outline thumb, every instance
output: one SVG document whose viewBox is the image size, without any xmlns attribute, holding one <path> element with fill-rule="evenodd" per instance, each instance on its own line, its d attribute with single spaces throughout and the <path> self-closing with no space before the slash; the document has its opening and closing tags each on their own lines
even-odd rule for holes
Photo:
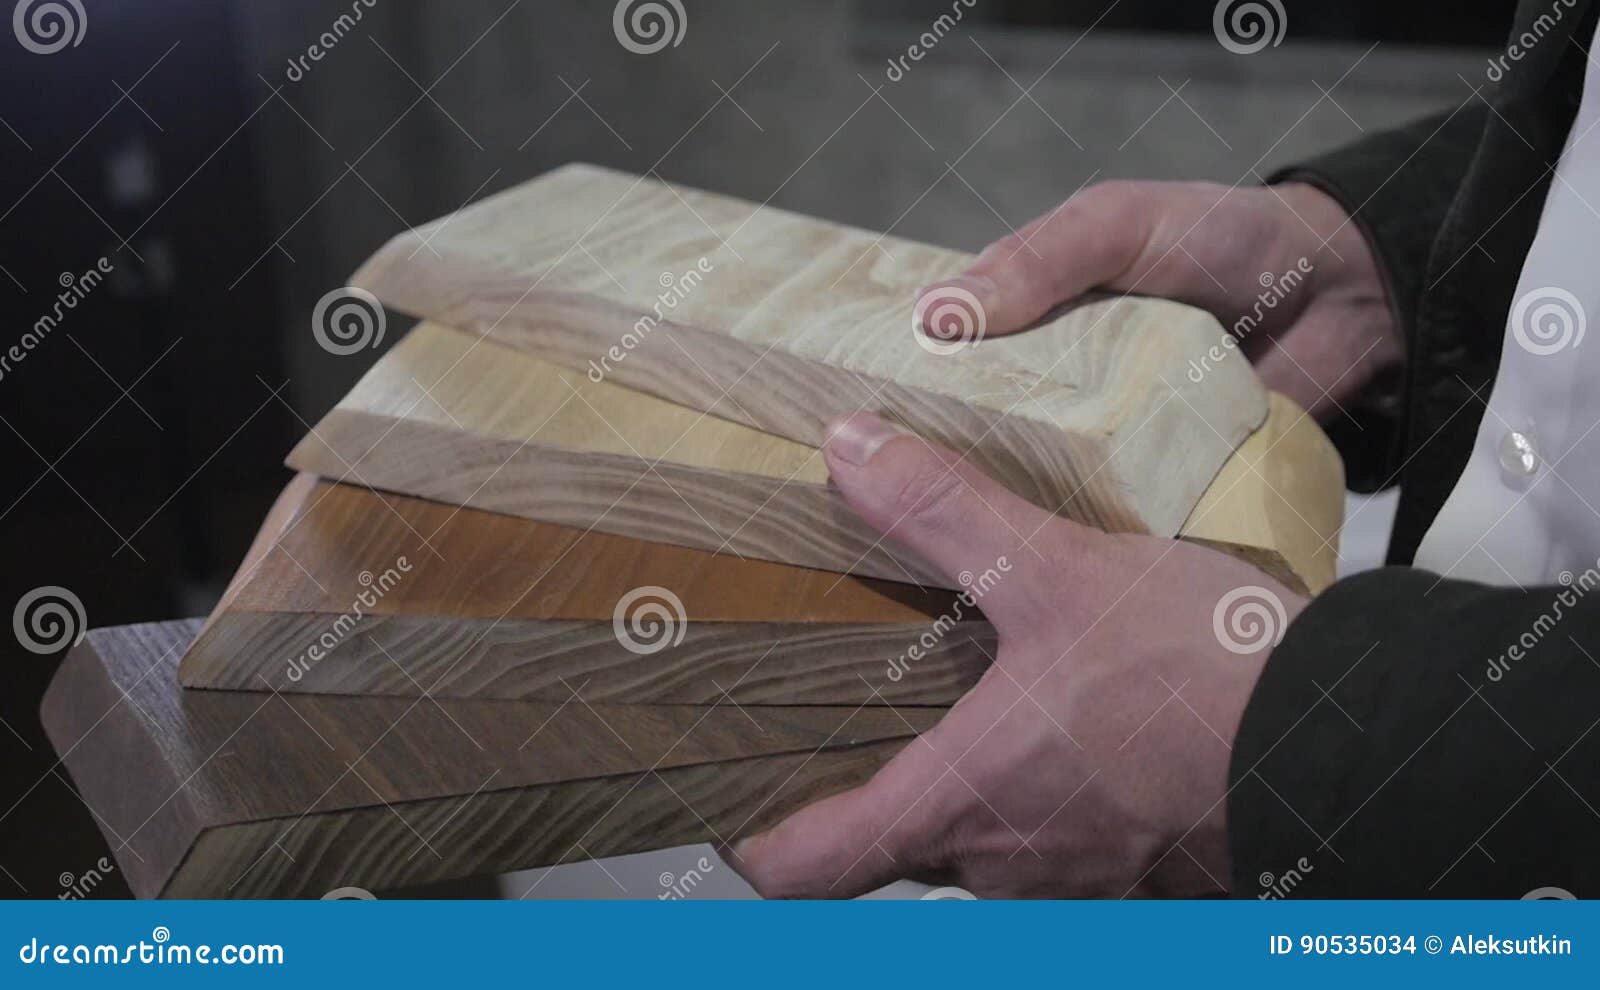
<svg viewBox="0 0 1600 990">
<path fill-rule="evenodd" d="M 944 785 L 949 770 L 934 742 L 940 729 L 936 726 L 913 741 L 863 785 L 810 804 L 767 831 L 741 840 L 721 851 L 726 862 L 764 898 L 852 898 L 940 865 L 934 861 L 945 844 L 944 823 L 953 820 L 948 803 L 958 795 Z"/>
<path fill-rule="evenodd" d="M 857 413 L 830 423 L 823 452 L 832 480 L 852 508 L 887 538 L 916 552 L 960 587 L 972 585 L 973 577 L 994 570 L 1014 575 L 985 594 L 981 608 L 1002 631 L 1039 605 L 1030 596 L 1055 584 L 1043 570 L 1049 565 L 1074 558 L 1083 527 L 1052 514 L 1011 492 L 951 451 L 932 444 L 871 413 Z"/>
</svg>

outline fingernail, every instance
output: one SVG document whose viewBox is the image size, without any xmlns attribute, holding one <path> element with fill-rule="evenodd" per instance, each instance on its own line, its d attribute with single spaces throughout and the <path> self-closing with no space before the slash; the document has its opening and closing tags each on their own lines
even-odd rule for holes
<svg viewBox="0 0 1600 990">
<path fill-rule="evenodd" d="M 833 455 L 854 466 L 865 466 L 886 442 L 904 434 L 903 430 L 876 416 L 868 413 L 858 413 L 832 422 L 826 430 L 826 448 Z"/>
</svg>

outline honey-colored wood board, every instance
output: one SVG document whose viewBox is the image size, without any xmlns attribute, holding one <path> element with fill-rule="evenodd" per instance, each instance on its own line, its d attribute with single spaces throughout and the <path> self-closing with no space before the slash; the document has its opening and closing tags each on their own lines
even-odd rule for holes
<svg viewBox="0 0 1600 990">
<path fill-rule="evenodd" d="M 275 505 L 235 579 L 180 664 L 182 684 L 198 688 L 570 701 L 576 689 L 589 702 L 791 704 L 940 704 L 953 702 L 980 677 L 996 647 L 996 633 L 979 612 L 951 592 L 876 581 L 559 526 L 300 476 L 291 483 Z M 891 662 L 917 646 L 915 673 L 891 672 Z"/>
<path fill-rule="evenodd" d="M 825 465 L 815 448 L 565 369 L 426 321 L 391 348 L 345 398 L 297 445 L 287 462 L 297 469 L 400 492 L 568 525 L 870 577 L 944 587 L 951 583 L 914 553 L 867 527 L 828 483 Z M 1316 424 L 1280 395 L 1272 397 L 1270 423 L 1250 436 L 1216 479 L 1181 532 L 1217 543 L 1257 548 L 1243 556 L 1316 591 L 1331 581 L 1343 499 L 1340 460 Z"/>
<path fill-rule="evenodd" d="M 392 239 L 352 279 L 392 308 L 473 331 L 555 363 L 814 446 L 831 418 L 863 408 L 890 414 L 927 438 L 965 452 L 985 471 L 1041 506 L 1107 529 L 1174 535 L 1228 455 L 1266 418 L 1266 393 L 1241 355 L 1217 346 L 1224 333 L 1210 314 L 1172 302 L 1135 298 L 1101 299 L 1076 306 L 1028 333 L 982 338 L 979 313 L 967 311 L 975 345 L 940 354 L 920 345 L 913 324 L 914 293 L 928 282 L 956 274 L 972 259 L 956 252 L 588 165 L 569 165 Z M 1188 377 L 1192 361 L 1209 368 L 1198 385 Z"/>
<path fill-rule="evenodd" d="M 1186 538 L 1270 549 L 1312 594 L 1322 591 L 1336 579 L 1340 530 L 1343 522 L 1345 482 L 1342 458 L 1315 421 L 1288 398 L 1273 392 L 1268 420 L 1227 461 L 1181 529 Z"/>
<path fill-rule="evenodd" d="M 344 885 L 380 890 L 704 841 L 724 843 L 762 828 L 804 803 L 863 781 L 910 737 L 934 724 L 941 708 L 610 706 L 600 704 L 358 698 L 179 689 L 175 660 L 201 623 L 189 620 L 94 630 L 68 655 L 47 692 L 40 713 L 49 738 L 98 823 L 135 895 L 143 897 L 316 897 Z"/>
</svg>

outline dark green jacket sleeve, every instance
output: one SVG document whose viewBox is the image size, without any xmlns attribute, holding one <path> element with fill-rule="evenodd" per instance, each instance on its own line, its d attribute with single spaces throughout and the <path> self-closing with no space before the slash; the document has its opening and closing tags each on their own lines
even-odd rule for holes
<svg viewBox="0 0 1600 990">
<path fill-rule="evenodd" d="M 1238 896 L 1519 898 L 1545 887 L 1600 897 L 1600 575 L 1592 569 L 1568 584 L 1514 591 L 1443 579 L 1427 571 L 1391 568 L 1346 579 L 1311 602 L 1275 650 L 1243 716 L 1232 758 L 1228 810 L 1234 893 Z"/>
<path fill-rule="evenodd" d="M 1300 181 L 1315 185 L 1340 203 L 1364 235 L 1378 262 L 1394 319 L 1409 353 L 1431 252 L 1482 135 L 1488 107 L 1470 104 L 1378 134 L 1276 172 L 1269 182 Z M 1330 436 L 1345 458 L 1347 482 L 1354 491 L 1372 491 L 1391 483 L 1400 454 L 1403 374 L 1397 368 L 1377 378 L 1359 399 L 1349 405 L 1350 418 L 1338 417 L 1326 424 Z"/>
</svg>

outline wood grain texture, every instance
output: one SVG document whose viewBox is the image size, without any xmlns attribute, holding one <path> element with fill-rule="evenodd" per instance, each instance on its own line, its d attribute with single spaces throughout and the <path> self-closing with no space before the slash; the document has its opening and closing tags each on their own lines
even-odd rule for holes
<svg viewBox="0 0 1600 990">
<path fill-rule="evenodd" d="M 826 466 L 815 448 L 606 381 L 602 382 L 426 321 L 391 348 L 294 449 L 287 461 L 294 468 L 371 486 L 545 521 L 863 576 L 949 587 L 951 582 L 914 553 L 867 527 L 827 482 Z M 1249 437 L 1204 495 L 1180 534 L 1258 551 L 1242 554 L 1292 583 L 1318 590 L 1331 582 L 1342 510 L 1342 464 L 1320 429 L 1288 400 L 1274 395 L 1269 423 Z"/>
<path fill-rule="evenodd" d="M 725 842 L 763 828 L 800 805 L 861 782 L 911 736 L 932 725 L 942 710 L 912 708 L 622 706 L 457 700 L 433 702 L 241 692 L 188 692 L 178 687 L 174 662 L 201 623 L 191 620 L 94 630 L 68 655 L 46 694 L 40 714 L 51 741 L 99 823 L 131 888 L 140 897 L 316 897 L 344 885 L 379 890 L 704 841 Z"/>
<path fill-rule="evenodd" d="M 954 594 L 563 527 L 301 476 L 280 496 L 234 581 L 183 659 L 179 674 L 185 687 L 571 701 L 575 689 L 592 702 L 851 704 L 942 704 L 952 702 L 978 679 L 996 647 L 993 626 Z M 890 672 L 890 661 L 919 645 L 914 676 Z M 945 622 L 932 642 L 922 642 L 943 616 Z"/>
<path fill-rule="evenodd" d="M 587 165 L 569 165 L 391 240 L 352 279 L 396 309 L 482 334 L 552 362 L 814 446 L 830 418 L 864 408 L 884 413 L 968 456 L 990 474 L 1036 504 L 1106 529 L 1174 535 L 1224 461 L 1267 415 L 1266 393 L 1243 358 L 1228 348 L 1196 385 L 1187 373 L 1224 335 L 1211 315 L 1161 300 L 1125 298 L 1084 303 L 1032 330 L 937 355 L 918 345 L 912 317 L 913 293 L 932 280 L 956 274 L 971 260 L 967 255 Z"/>
<path fill-rule="evenodd" d="M 1318 593 L 1336 580 L 1339 539 L 1343 518 L 1345 482 L 1342 457 L 1311 417 L 1286 397 L 1273 392 L 1268 419 L 1228 460 L 1181 529 L 1186 538 L 1219 541 L 1239 546 L 1269 548 L 1312 594 Z"/>
</svg>

